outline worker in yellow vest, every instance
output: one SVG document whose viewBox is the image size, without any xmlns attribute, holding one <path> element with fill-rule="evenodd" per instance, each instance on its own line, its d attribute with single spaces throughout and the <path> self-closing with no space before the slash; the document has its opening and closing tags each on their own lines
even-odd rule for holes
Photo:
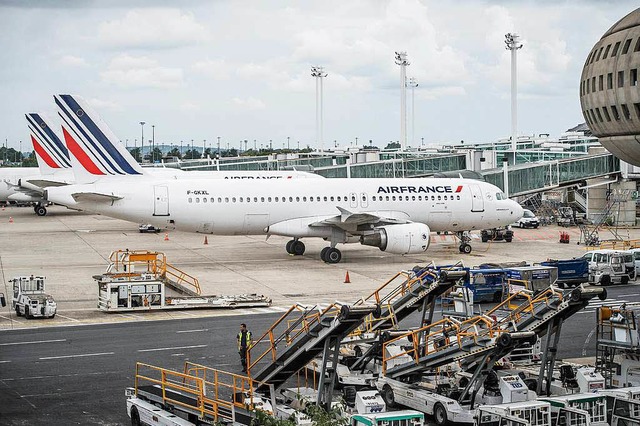
<svg viewBox="0 0 640 426">
<path fill-rule="evenodd" d="M 253 344 L 251 332 L 247 328 L 246 324 L 242 323 L 240 327 L 240 331 L 237 335 L 238 350 L 240 357 L 242 366 L 242 370 L 245 374 L 247 371 L 247 351 Z"/>
</svg>

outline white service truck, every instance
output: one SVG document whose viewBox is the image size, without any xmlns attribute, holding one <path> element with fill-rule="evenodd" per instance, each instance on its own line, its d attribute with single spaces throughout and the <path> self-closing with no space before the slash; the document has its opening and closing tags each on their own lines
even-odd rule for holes
<svg viewBox="0 0 640 426">
<path fill-rule="evenodd" d="M 54 318 L 57 310 L 57 305 L 52 296 L 45 292 L 45 283 L 46 277 L 30 275 L 31 276 L 20 276 L 9 280 L 13 285 L 13 292 L 12 307 L 15 311 L 17 316 L 25 316 L 28 320 L 35 317 Z"/>
</svg>

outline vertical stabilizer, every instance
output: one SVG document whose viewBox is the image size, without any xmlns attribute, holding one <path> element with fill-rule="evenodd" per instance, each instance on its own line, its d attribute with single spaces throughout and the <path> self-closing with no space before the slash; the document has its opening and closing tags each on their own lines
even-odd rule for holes
<svg viewBox="0 0 640 426">
<path fill-rule="evenodd" d="M 55 100 L 62 123 L 62 128 L 64 140 L 71 155 L 74 173 L 78 182 L 88 183 L 103 177 L 133 175 L 140 176 L 144 174 L 140 166 L 104 122 L 85 100 L 77 96 L 69 95 L 55 95 Z"/>
<path fill-rule="evenodd" d="M 71 164 L 68 151 L 56 132 L 54 130 L 51 120 L 43 114 L 39 113 L 30 113 L 25 115 L 30 133 L 30 138 L 37 158 L 38 166 L 42 175 L 50 175 L 59 170 L 71 168 Z"/>
</svg>

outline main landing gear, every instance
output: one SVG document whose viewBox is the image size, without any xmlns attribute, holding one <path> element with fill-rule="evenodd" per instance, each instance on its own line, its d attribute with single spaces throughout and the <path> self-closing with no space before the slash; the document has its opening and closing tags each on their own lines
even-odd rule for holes
<svg viewBox="0 0 640 426">
<path fill-rule="evenodd" d="M 469 231 L 462 231 L 456 233 L 457 236 L 460 240 L 460 244 L 459 249 L 460 253 L 469 254 L 472 252 L 472 248 L 470 244 L 471 238 L 469 234 Z"/>
<path fill-rule="evenodd" d="M 334 247 L 326 247 L 322 249 L 320 256 L 322 260 L 326 263 L 333 264 L 340 263 L 342 256 L 340 250 Z"/>
<path fill-rule="evenodd" d="M 34 211 L 37 216 L 44 216 L 47 214 L 47 210 L 45 206 L 41 204 L 36 204 L 34 207 Z"/>
</svg>

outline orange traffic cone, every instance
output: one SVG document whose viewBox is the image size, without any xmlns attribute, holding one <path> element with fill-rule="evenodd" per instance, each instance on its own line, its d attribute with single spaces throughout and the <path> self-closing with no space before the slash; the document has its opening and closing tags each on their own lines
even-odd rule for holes
<svg viewBox="0 0 640 426">
<path fill-rule="evenodd" d="M 13 223 L 14 221 L 12 217 L 9 218 L 9 223 Z"/>
<path fill-rule="evenodd" d="M 208 240 L 206 235 L 204 238 L 204 243 L 202 244 L 207 245 L 208 245 Z"/>
<path fill-rule="evenodd" d="M 344 283 L 351 283 L 349 275 L 349 273 L 347 270 L 345 277 Z"/>
<path fill-rule="evenodd" d="M 165 233 L 164 241 L 169 241 L 169 238 L 168 233 Z"/>
</svg>

